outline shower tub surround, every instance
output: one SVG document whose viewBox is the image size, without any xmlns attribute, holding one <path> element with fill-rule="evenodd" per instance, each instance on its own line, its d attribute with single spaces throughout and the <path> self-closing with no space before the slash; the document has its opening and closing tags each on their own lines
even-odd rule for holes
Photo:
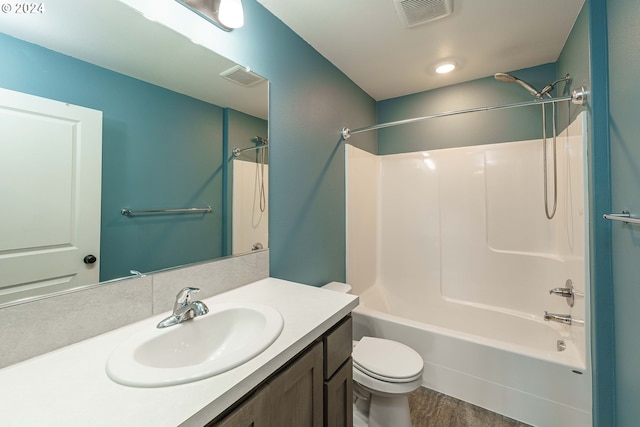
<svg viewBox="0 0 640 427">
<path fill-rule="evenodd" d="M 244 253 L 252 250 L 259 243 L 265 249 L 268 245 L 268 185 L 269 165 L 258 162 L 252 162 L 235 159 L 233 166 L 233 186 L 232 253 Z"/>
<path fill-rule="evenodd" d="M 381 156 L 377 156 L 347 145 L 348 281 L 362 302 L 354 312 L 354 340 L 365 334 L 392 339 L 408 344 L 421 354 L 425 363 L 424 386 L 533 425 L 591 426 L 591 381 L 588 344 L 586 243 L 585 176 L 585 116 L 583 112 L 557 139 L 558 169 L 558 205 L 555 217 L 548 221 L 544 211 L 542 140 L 533 140 Z M 569 279 L 580 294 L 571 308 L 564 298 L 549 294 L 551 288 L 563 287 Z M 570 325 L 543 321 L 544 310 L 587 322 Z M 549 138 L 549 208 L 553 202 L 551 143 Z"/>
</svg>

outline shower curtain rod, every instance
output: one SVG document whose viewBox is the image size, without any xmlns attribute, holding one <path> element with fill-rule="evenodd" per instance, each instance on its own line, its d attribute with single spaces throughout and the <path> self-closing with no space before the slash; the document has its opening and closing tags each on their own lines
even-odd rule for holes
<svg viewBox="0 0 640 427">
<path fill-rule="evenodd" d="M 535 105 L 539 105 L 567 101 L 572 101 L 573 104 L 580 105 L 584 105 L 587 93 L 586 88 L 582 87 L 573 91 L 571 95 L 541 100 L 535 100 L 517 103 L 494 106 L 481 107 L 440 113 L 426 116 L 408 119 L 391 122 L 360 128 L 354 130 L 344 127 L 341 131 L 342 138 L 346 140 L 352 135 L 358 133 L 390 127 L 412 123 L 434 118 L 458 115 L 475 112 L 488 111 Z"/>
<path fill-rule="evenodd" d="M 238 157 L 242 153 L 246 151 L 255 150 L 266 148 L 268 148 L 268 144 L 264 144 L 255 147 L 251 147 L 242 149 L 237 148 L 237 147 L 232 150 L 232 153 L 234 157 Z"/>
</svg>

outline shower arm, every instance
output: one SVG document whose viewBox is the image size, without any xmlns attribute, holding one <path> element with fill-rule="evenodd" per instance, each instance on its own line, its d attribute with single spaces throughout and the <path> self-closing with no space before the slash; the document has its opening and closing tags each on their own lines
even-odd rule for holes
<svg viewBox="0 0 640 427">
<path fill-rule="evenodd" d="M 401 125 L 413 123 L 434 118 L 458 115 L 475 112 L 499 110 L 534 105 L 539 105 L 566 101 L 570 101 L 576 105 L 584 105 L 586 101 L 587 93 L 586 87 L 582 87 L 573 91 L 571 95 L 545 99 L 539 99 L 517 103 L 474 108 L 469 109 L 445 112 L 426 116 L 402 120 L 364 127 L 352 130 L 346 127 L 342 127 L 341 134 L 344 141 L 354 134 Z"/>
</svg>

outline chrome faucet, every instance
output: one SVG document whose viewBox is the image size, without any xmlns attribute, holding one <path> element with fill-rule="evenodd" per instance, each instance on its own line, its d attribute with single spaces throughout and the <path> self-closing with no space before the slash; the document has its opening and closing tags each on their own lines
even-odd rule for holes
<svg viewBox="0 0 640 427">
<path fill-rule="evenodd" d="M 201 291 L 197 288 L 187 287 L 181 290 L 176 296 L 176 300 L 174 304 L 172 315 L 158 323 L 157 328 L 163 328 L 175 325 L 191 319 L 197 316 L 207 314 L 209 310 L 207 306 L 202 301 L 191 301 L 191 295 Z"/>
<path fill-rule="evenodd" d="M 552 321 L 561 323 L 569 325 L 576 324 L 584 324 L 584 320 L 572 319 L 571 315 L 565 314 L 560 314 L 548 313 L 546 310 L 543 318 L 546 321 Z"/>
</svg>

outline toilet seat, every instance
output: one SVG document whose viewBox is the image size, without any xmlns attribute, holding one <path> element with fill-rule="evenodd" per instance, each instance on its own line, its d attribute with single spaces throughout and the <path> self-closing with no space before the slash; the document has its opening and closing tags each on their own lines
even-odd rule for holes
<svg viewBox="0 0 640 427">
<path fill-rule="evenodd" d="M 409 382 L 389 382 L 380 380 L 373 377 L 354 367 L 353 374 L 354 387 L 361 386 L 370 393 L 380 396 L 384 396 L 405 395 L 412 392 L 421 386 L 422 382 L 422 376 L 420 376 L 414 380 Z"/>
<path fill-rule="evenodd" d="M 374 372 L 370 371 L 354 362 L 353 367 L 364 374 L 376 379 L 382 381 L 390 383 L 404 383 L 411 382 L 417 379 L 422 377 L 422 370 L 421 370 L 411 377 L 406 378 L 402 378 L 386 377 L 378 374 Z"/>
<path fill-rule="evenodd" d="M 421 378 L 424 367 L 424 363 L 421 357 L 415 350 L 401 343 L 385 339 L 370 337 L 364 337 L 354 346 L 352 356 L 354 369 L 359 371 L 368 376 L 387 383 L 411 383 Z"/>
</svg>

